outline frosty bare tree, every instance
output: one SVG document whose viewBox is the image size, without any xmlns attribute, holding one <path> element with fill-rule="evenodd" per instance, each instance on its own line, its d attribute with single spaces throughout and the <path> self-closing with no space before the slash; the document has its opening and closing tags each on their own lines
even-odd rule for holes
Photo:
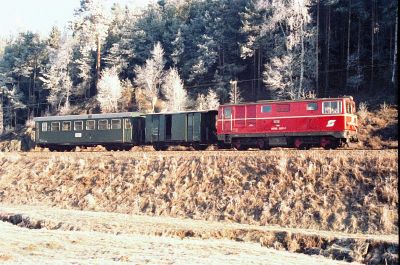
<svg viewBox="0 0 400 265">
<path fill-rule="evenodd" d="M 315 56 L 312 52 L 315 44 L 314 37 L 314 29 L 310 25 L 311 20 L 309 12 L 310 0 L 290 0 L 286 1 L 276 0 L 269 1 L 263 0 L 258 3 L 259 10 L 267 10 L 270 15 L 266 16 L 262 27 L 261 34 L 265 36 L 270 35 L 275 41 L 273 52 L 276 53 L 265 66 L 264 78 L 264 82 L 271 91 L 273 96 L 281 98 L 301 98 L 308 90 L 312 90 L 314 77 Z"/>
<path fill-rule="evenodd" d="M 206 98 L 204 94 L 199 94 L 197 97 L 195 104 L 195 109 L 199 111 L 204 110 L 208 109 L 207 108 L 207 105 Z"/>
<path fill-rule="evenodd" d="M 122 92 L 121 103 L 121 111 L 128 111 L 128 110 L 133 108 L 134 106 L 133 102 L 135 90 L 133 86 L 131 81 L 128 79 L 126 79 L 121 81 Z M 117 66 L 116 69 L 119 69 Z"/>
<path fill-rule="evenodd" d="M 122 87 L 118 75 L 116 68 L 108 68 L 102 71 L 101 77 L 98 83 L 98 90 L 97 99 L 100 103 L 100 107 L 103 113 L 116 112 L 118 111 L 118 105 L 121 99 L 122 93 Z"/>
<path fill-rule="evenodd" d="M 206 95 L 202 94 L 199 94 L 196 100 L 195 104 L 196 110 L 216 110 L 220 104 L 218 95 L 217 94 L 214 90 L 209 89 Z"/>
<path fill-rule="evenodd" d="M 294 85 L 292 63 L 293 65 L 293 57 L 290 55 L 280 57 L 275 57 L 270 60 L 270 63 L 265 65 L 265 70 L 263 74 L 264 78 L 264 82 L 274 98 L 284 98 L 288 96 L 291 98 L 296 98 L 296 91 Z"/>
<path fill-rule="evenodd" d="M 70 97 L 76 93 L 70 75 L 70 71 L 72 54 L 73 40 L 65 35 L 61 41 L 60 41 L 58 50 L 52 50 L 50 53 L 50 58 L 49 63 L 50 67 L 48 70 L 41 79 L 44 83 L 45 88 L 49 90 L 48 102 L 55 108 L 59 111 L 63 104 L 64 104 L 63 112 L 67 112 L 69 108 L 69 103 Z"/>
<path fill-rule="evenodd" d="M 176 68 L 171 68 L 167 73 L 164 79 L 164 83 L 162 85 L 162 90 L 166 99 L 166 106 L 165 111 L 181 111 L 185 110 L 187 106 L 188 98 L 187 93 L 183 86 L 183 83 Z"/>
<path fill-rule="evenodd" d="M 89 89 L 96 87 L 90 82 L 93 78 L 97 83 L 100 73 L 101 48 L 107 35 L 107 33 L 109 18 L 103 5 L 103 1 L 99 0 L 81 0 L 81 7 L 76 11 L 74 20 L 72 23 L 74 33 L 74 37 L 78 44 L 76 47 L 76 53 L 75 64 L 79 73 L 81 89 L 88 95 L 90 96 L 94 95 L 94 91 Z M 94 78 L 91 74 L 92 66 L 95 65 L 95 74 Z M 91 52 L 96 51 L 96 55 L 94 58 Z"/>
<path fill-rule="evenodd" d="M 154 112 L 156 102 L 157 102 L 163 77 L 163 71 L 165 62 L 163 58 L 164 54 L 163 48 L 159 42 L 155 44 L 151 54 L 152 55 L 150 59 L 147 59 L 144 66 L 138 66 L 134 69 L 136 75 L 135 84 L 138 88 L 142 90 L 143 100 L 146 102 L 142 102 L 138 105 L 141 111 L 149 112 Z M 145 107 L 150 104 L 150 107 Z"/>
<path fill-rule="evenodd" d="M 220 104 L 218 95 L 217 94 L 215 91 L 210 89 L 207 94 L 206 98 L 207 106 L 208 109 L 217 109 Z"/>
</svg>

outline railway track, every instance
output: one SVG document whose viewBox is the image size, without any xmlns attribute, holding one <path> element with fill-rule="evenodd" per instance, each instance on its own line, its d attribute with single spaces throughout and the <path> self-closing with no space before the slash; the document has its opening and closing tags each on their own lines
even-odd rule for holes
<svg viewBox="0 0 400 265">
<path fill-rule="evenodd" d="M 140 147 L 138 148 L 134 147 L 130 150 L 118 150 L 110 151 L 104 150 L 105 148 L 101 146 L 96 147 L 92 147 L 69 151 L 49 151 L 48 149 L 38 148 L 33 149 L 24 152 L 36 152 L 63 153 L 67 152 L 80 153 L 124 153 L 141 152 L 145 153 L 152 152 L 160 153 L 175 152 L 192 152 L 194 151 L 198 153 L 211 152 L 239 152 L 243 153 L 256 152 L 278 152 L 285 151 L 301 151 L 305 152 L 310 151 L 323 151 L 327 152 L 342 151 L 377 151 L 394 150 L 398 150 L 398 147 L 388 148 L 383 149 L 364 148 L 341 147 L 336 149 L 326 150 L 322 148 L 313 148 L 306 150 L 301 150 L 294 148 L 283 148 L 281 147 L 268 150 L 251 149 L 247 150 L 225 149 L 219 149 L 216 147 L 212 146 L 206 150 L 201 151 L 192 149 L 188 147 L 172 147 L 171 149 L 163 151 L 157 151 L 150 147 Z"/>
</svg>

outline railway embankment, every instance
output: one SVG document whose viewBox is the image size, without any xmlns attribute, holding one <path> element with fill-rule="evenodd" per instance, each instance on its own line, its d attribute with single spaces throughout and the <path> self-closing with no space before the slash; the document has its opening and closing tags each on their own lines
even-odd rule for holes
<svg viewBox="0 0 400 265">
<path fill-rule="evenodd" d="M 314 150 L 308 151 L 283 150 L 279 151 L 258 151 L 238 152 L 234 151 L 178 152 L 90 152 L 60 153 L 40 152 L 18 153 L 0 153 L 0 202 L 16 204 L 31 204 L 90 210 L 190 218 L 205 220 L 222 220 L 245 224 L 270 225 L 298 228 L 317 229 L 355 233 L 388 234 L 398 233 L 398 154 L 395 150 L 377 151 L 352 151 L 348 150 L 334 151 Z"/>
</svg>

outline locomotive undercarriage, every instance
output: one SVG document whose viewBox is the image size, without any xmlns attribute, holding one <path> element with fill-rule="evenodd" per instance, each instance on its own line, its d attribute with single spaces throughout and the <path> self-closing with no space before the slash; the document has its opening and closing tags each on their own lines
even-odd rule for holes
<svg viewBox="0 0 400 265">
<path fill-rule="evenodd" d="M 235 138 L 231 139 L 231 146 L 238 150 L 246 150 L 250 148 L 257 148 L 261 150 L 268 150 L 274 147 L 284 147 L 295 148 L 305 150 L 312 148 L 316 148 L 321 147 L 328 150 L 331 149 L 335 149 L 343 146 L 347 143 L 346 139 L 331 137 L 333 136 L 288 136 L 286 137 L 283 136 L 279 137 L 246 138 Z"/>
</svg>

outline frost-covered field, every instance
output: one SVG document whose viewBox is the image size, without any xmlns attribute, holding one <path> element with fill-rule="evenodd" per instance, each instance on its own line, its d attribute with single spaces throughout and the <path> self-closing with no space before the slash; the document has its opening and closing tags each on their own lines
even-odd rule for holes
<svg viewBox="0 0 400 265">
<path fill-rule="evenodd" d="M 239 242 L 222 238 L 216 239 L 202 239 L 168 234 L 183 228 L 193 226 L 195 230 L 202 230 L 206 235 L 209 230 L 217 228 L 218 224 L 207 222 L 198 222 L 190 220 L 180 220 L 172 218 L 137 216 L 99 212 L 92 212 L 65 210 L 41 207 L 16 207 L 0 205 L 4 217 L 4 211 L 20 211 L 25 219 L 29 214 L 31 222 L 40 220 L 45 228 L 39 229 L 29 229 L 13 225 L 8 222 L 0 223 L 1 238 L 0 243 L 0 261 L 7 263 L 42 264 L 68 263 L 83 264 L 109 264 L 120 263 L 149 264 L 309 264 L 349 264 L 345 262 L 336 261 L 317 255 L 308 255 L 276 250 L 264 247 L 260 243 Z M 164 231 L 166 233 L 159 236 L 153 235 Z M 58 228 L 51 225 L 58 223 Z"/>
</svg>

